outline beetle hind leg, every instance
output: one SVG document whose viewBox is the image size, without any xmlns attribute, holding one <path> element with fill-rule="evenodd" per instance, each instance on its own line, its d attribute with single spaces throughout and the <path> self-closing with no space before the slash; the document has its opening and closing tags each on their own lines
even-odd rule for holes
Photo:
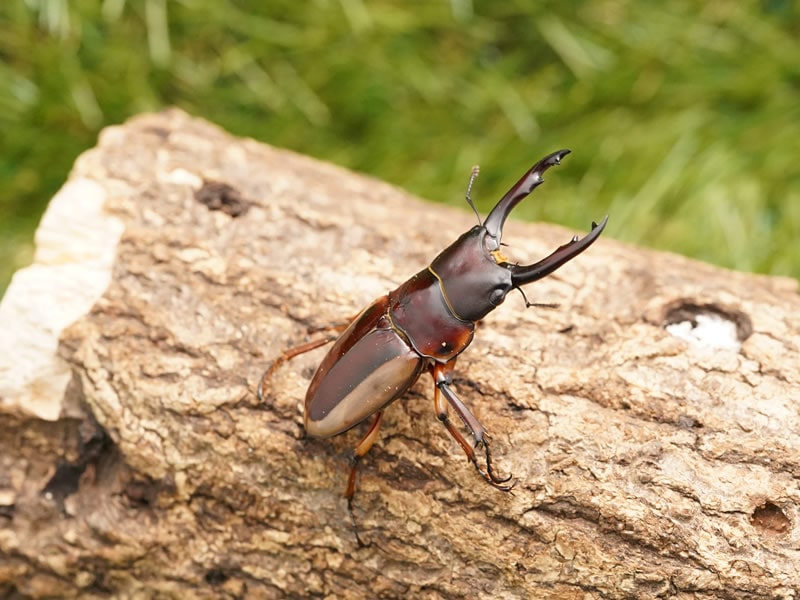
<svg viewBox="0 0 800 600">
<path fill-rule="evenodd" d="M 359 535 L 353 511 L 353 495 L 354 497 L 358 463 L 361 458 L 367 454 L 377 439 L 382 421 L 383 411 L 376 412 L 367 432 L 356 447 L 354 451 L 348 478 L 348 483 L 345 494 L 348 509 L 356 538 L 359 546 L 365 546 Z"/>
</svg>

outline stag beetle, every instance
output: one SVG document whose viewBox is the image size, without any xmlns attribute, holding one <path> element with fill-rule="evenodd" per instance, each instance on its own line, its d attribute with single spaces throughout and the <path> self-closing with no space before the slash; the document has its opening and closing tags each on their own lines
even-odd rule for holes
<svg viewBox="0 0 800 600">
<path fill-rule="evenodd" d="M 426 369 L 434 380 L 434 403 L 437 416 L 486 482 L 498 489 L 508 492 L 512 487 L 511 476 L 501 477 L 494 471 L 487 431 L 452 389 L 452 375 L 458 356 L 472 341 L 476 323 L 502 303 L 509 292 L 524 285 L 547 276 L 586 249 L 599 237 L 607 222 L 607 215 L 599 225 L 593 222 L 591 232 L 580 240 L 577 235 L 545 258 L 531 265 L 511 264 L 500 252 L 503 224 L 513 208 L 543 182 L 542 175 L 551 166 L 557 165 L 570 150 L 560 150 L 540 160 L 505 194 L 483 222 L 473 227 L 437 256 L 429 265 L 393 291 L 378 299 L 354 318 L 348 325 L 329 329 L 337 333 L 287 350 L 264 373 L 258 388 L 259 401 L 263 399 L 266 383 L 274 371 L 285 361 L 335 340 L 334 344 L 319 366 L 308 388 L 305 400 L 304 424 L 308 436 L 324 438 L 335 436 L 372 417 L 370 428 L 355 449 L 346 492 L 351 516 L 357 463 L 376 441 L 384 409 L 407 391 Z M 471 445 L 448 417 L 448 403 L 463 421 L 474 439 Z M 470 193 L 478 168 L 472 171 L 465 199 L 477 214 Z M 486 468 L 478 462 L 475 450 L 483 448 Z M 537 306 L 526 299 L 526 306 Z"/>
</svg>

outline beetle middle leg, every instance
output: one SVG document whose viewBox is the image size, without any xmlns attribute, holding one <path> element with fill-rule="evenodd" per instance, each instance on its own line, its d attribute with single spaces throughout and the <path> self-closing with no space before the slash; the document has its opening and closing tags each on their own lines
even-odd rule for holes
<svg viewBox="0 0 800 600">
<path fill-rule="evenodd" d="M 278 368 L 288 361 L 299 355 L 309 352 L 323 346 L 336 340 L 341 333 L 350 325 L 351 320 L 330 326 L 318 327 L 309 329 L 309 333 L 327 332 L 323 337 L 286 349 L 266 370 L 260 379 L 257 391 L 257 397 L 259 402 L 263 402 L 267 383 Z"/>
<path fill-rule="evenodd" d="M 454 361 L 444 364 L 436 364 L 431 367 L 431 373 L 435 383 L 434 400 L 435 408 L 438 419 L 442 422 L 450 434 L 460 445 L 470 461 L 481 476 L 492 486 L 503 491 L 510 491 L 515 483 L 507 484 L 513 476 L 500 477 L 494 472 L 488 434 L 482 425 L 450 387 Z M 473 435 L 474 441 L 474 446 L 470 445 L 464 437 L 455 427 L 449 417 L 446 403 L 442 399 L 442 395 L 447 400 Z M 474 449 L 483 447 L 486 461 L 485 471 L 479 463 Z"/>
</svg>

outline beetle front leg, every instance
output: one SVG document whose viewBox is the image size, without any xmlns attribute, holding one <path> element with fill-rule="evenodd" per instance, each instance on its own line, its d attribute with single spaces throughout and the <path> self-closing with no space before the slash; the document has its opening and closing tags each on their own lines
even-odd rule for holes
<svg viewBox="0 0 800 600">
<path fill-rule="evenodd" d="M 494 471 L 491 454 L 488 434 L 482 425 L 450 387 L 452 380 L 451 376 L 455 361 L 444 364 L 436 364 L 432 366 L 431 373 L 435 383 L 434 400 L 437 417 L 443 424 L 451 435 L 460 445 L 470 461 L 482 477 L 494 487 L 503 491 L 510 491 L 515 483 L 505 484 L 512 479 L 511 475 L 504 478 L 499 477 Z M 442 395 L 454 409 L 472 434 L 474 439 L 474 447 L 470 445 L 460 432 L 456 429 L 449 417 L 446 403 L 442 402 Z M 477 460 L 474 448 L 484 448 L 487 470 L 483 470 Z"/>
</svg>

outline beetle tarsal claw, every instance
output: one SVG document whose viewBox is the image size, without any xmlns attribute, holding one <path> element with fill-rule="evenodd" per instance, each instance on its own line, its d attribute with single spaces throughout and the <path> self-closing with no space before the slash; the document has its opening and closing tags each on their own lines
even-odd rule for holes
<svg viewBox="0 0 800 600">
<path fill-rule="evenodd" d="M 506 478 L 502 478 L 495 474 L 492 462 L 491 454 L 490 449 L 488 443 L 485 443 L 484 445 L 487 468 L 487 474 L 492 484 L 494 484 L 497 488 L 498 484 L 504 484 L 512 479 L 512 475 L 509 474 Z"/>
<path fill-rule="evenodd" d="M 474 455 L 469 457 L 476 469 L 485 481 L 497 489 L 504 491 L 510 491 L 516 483 L 506 484 L 511 480 L 513 476 L 500 477 L 495 473 L 492 458 L 489 442 L 490 438 L 485 432 L 482 437 L 476 440 L 475 449 L 483 448 L 486 462 L 486 470 L 482 469 Z"/>
<path fill-rule="evenodd" d="M 261 403 L 263 402 L 264 394 L 264 379 L 263 374 L 259 381 L 259 383 L 257 389 L 257 398 L 260 404 Z"/>
</svg>

